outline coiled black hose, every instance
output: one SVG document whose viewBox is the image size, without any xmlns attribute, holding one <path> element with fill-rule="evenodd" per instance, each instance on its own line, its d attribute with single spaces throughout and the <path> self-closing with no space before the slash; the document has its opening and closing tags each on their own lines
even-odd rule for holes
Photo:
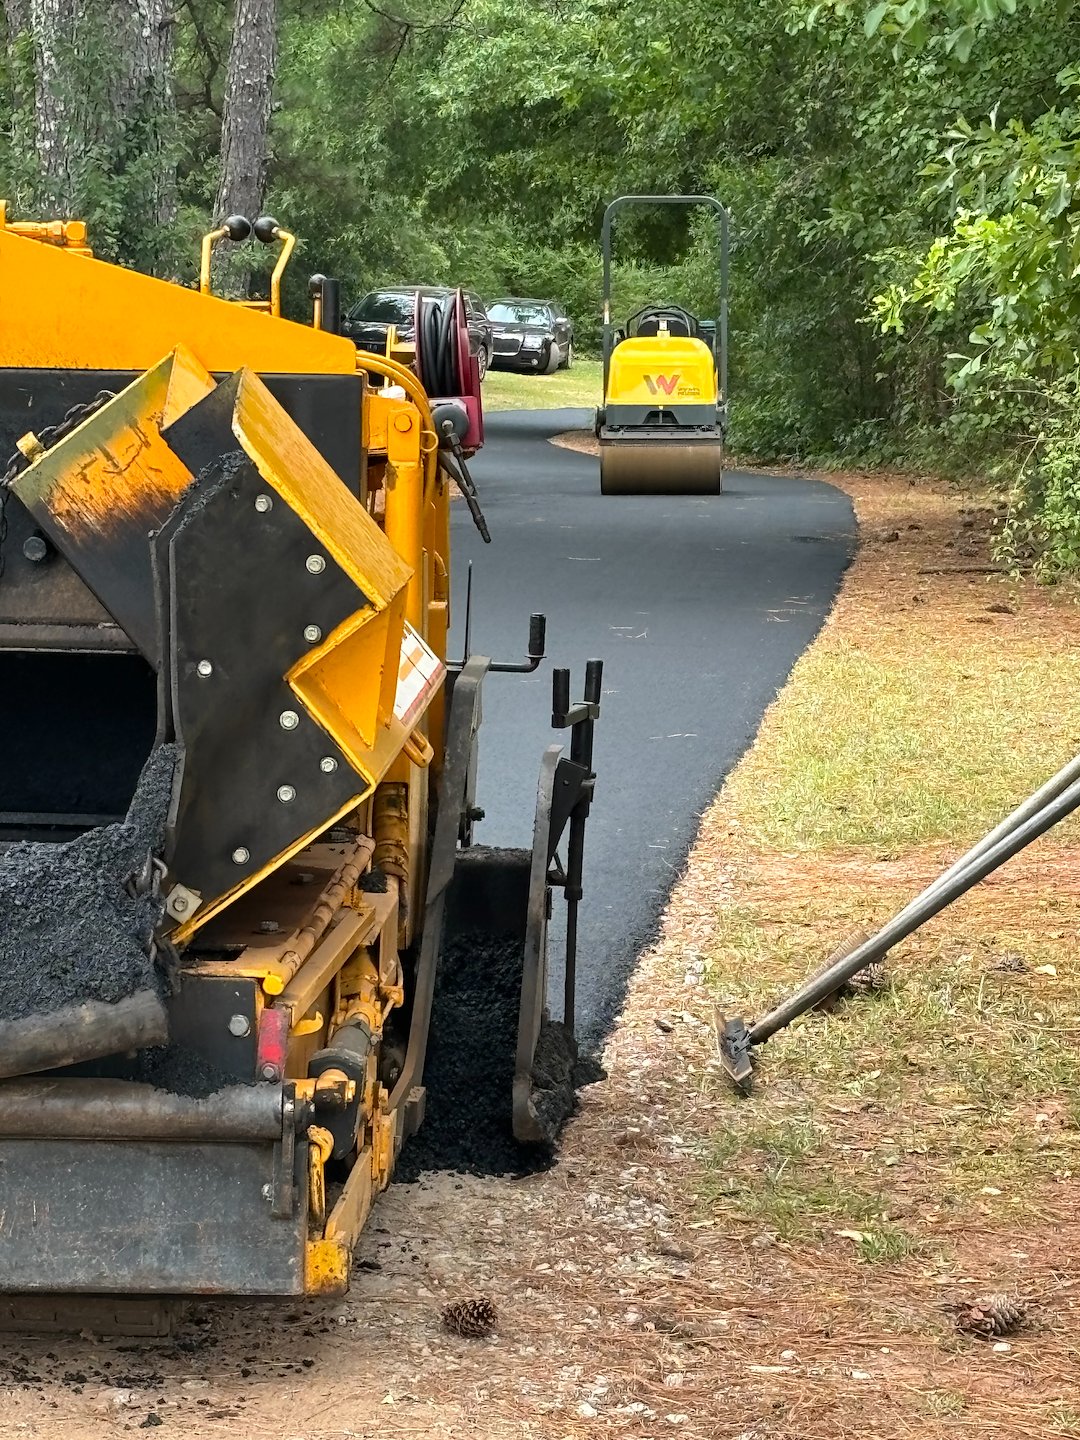
<svg viewBox="0 0 1080 1440">
<path fill-rule="evenodd" d="M 419 303 L 420 361 L 421 381 L 428 396 L 433 398 L 454 396 L 462 393 L 461 378 L 459 373 L 456 329 L 455 325 L 456 295 L 444 297 L 421 297 Z"/>
</svg>

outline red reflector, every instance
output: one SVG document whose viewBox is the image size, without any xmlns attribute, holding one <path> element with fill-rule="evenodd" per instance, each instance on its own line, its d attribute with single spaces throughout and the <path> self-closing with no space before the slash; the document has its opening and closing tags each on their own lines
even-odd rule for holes
<svg viewBox="0 0 1080 1440">
<path fill-rule="evenodd" d="M 283 1078 L 284 1074 L 289 1032 L 289 1014 L 285 1009 L 264 1008 L 259 1023 L 257 1054 L 257 1073 L 260 1079 L 267 1081 L 277 1081 Z"/>
</svg>

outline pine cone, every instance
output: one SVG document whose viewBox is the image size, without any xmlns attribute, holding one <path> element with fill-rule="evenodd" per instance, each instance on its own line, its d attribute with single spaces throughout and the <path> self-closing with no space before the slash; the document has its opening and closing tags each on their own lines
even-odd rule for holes
<svg viewBox="0 0 1080 1440">
<path fill-rule="evenodd" d="M 466 1338 L 483 1338 L 494 1330 L 497 1320 L 497 1312 L 494 1304 L 487 1296 L 474 1299 L 453 1302 L 445 1306 L 442 1312 L 442 1324 L 451 1332 Z"/>
<path fill-rule="evenodd" d="M 889 980 L 881 962 L 874 962 L 858 972 L 840 987 L 839 993 L 846 998 L 877 993 L 887 988 Z"/>
<path fill-rule="evenodd" d="M 992 1338 L 1012 1333 L 1021 1327 L 1027 1317 L 1027 1305 L 1021 1298 L 998 1293 L 958 1303 L 950 1307 L 954 1312 L 957 1328 L 963 1332 L 985 1338 Z"/>
<path fill-rule="evenodd" d="M 842 982 L 831 992 L 818 1001 L 815 1008 L 828 1012 L 833 1011 L 841 1000 L 872 992 L 882 988 L 885 983 L 879 968 L 881 962 L 874 962 L 847 981 Z M 854 930 L 840 943 L 826 959 L 822 968 L 826 968 L 850 954 L 869 938 L 869 932 L 862 930 Z"/>
</svg>

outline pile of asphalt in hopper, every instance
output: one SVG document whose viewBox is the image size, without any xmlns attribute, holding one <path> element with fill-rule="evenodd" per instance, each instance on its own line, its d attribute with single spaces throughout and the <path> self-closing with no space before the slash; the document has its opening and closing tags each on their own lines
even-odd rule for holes
<svg viewBox="0 0 1080 1440">
<path fill-rule="evenodd" d="M 155 749 L 142 772 L 125 822 L 91 830 L 66 844 L 15 844 L 0 855 L 0 1020 L 11 1020 L 90 1000 L 113 1003 L 142 989 L 165 984 L 148 956 L 151 938 L 163 915 L 163 899 L 151 895 L 131 896 L 124 887 L 128 876 L 141 870 L 150 852 L 161 853 L 177 755 L 174 745 Z"/>
<path fill-rule="evenodd" d="M 424 1123 L 403 1149 L 394 1172 L 397 1181 L 415 1181 L 423 1172 L 440 1170 L 480 1175 L 532 1173 L 553 1164 L 553 1148 L 561 1128 L 576 1106 L 575 1084 L 581 1082 L 574 1039 L 562 1025 L 544 1022 L 534 1061 L 534 1104 L 549 1137 L 548 1144 L 522 1145 L 512 1134 L 512 1099 L 523 962 L 523 941 L 519 935 L 467 930 L 448 937 L 441 951 L 424 1077 L 427 1094 Z"/>
</svg>

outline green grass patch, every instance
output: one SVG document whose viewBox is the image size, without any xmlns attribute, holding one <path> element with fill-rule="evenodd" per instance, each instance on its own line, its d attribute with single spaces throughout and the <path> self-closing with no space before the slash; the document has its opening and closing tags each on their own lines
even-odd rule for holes
<svg viewBox="0 0 1080 1440">
<path fill-rule="evenodd" d="M 827 1131 L 805 1112 L 785 1119 L 745 1123 L 723 1133 L 714 1140 L 707 1156 L 702 1198 L 774 1234 L 784 1242 L 820 1242 L 831 1236 L 837 1244 L 853 1246 L 856 1257 L 869 1263 L 901 1259 L 916 1250 L 917 1240 L 889 1217 L 889 1197 L 883 1189 L 864 1187 L 830 1168 L 826 1151 Z"/>
<path fill-rule="evenodd" d="M 602 364 L 596 360 L 576 360 L 571 369 L 557 371 L 551 375 L 524 374 L 505 371 L 489 371 L 483 386 L 483 403 L 486 410 L 548 409 L 570 407 L 596 407 L 601 403 Z"/>
<path fill-rule="evenodd" d="M 990 1203 L 1004 1211 L 1021 1205 L 1031 1183 L 1053 1183 L 1080 1171 L 1080 1027 L 1077 986 L 1038 970 L 1060 958 L 1060 940 L 1041 931 L 991 932 L 973 924 L 955 928 L 944 943 L 927 936 L 893 953 L 884 989 L 802 1017 L 761 1048 L 753 1098 L 732 1106 L 724 1132 L 709 1139 L 703 1197 L 772 1228 L 784 1238 L 809 1240 L 831 1226 L 865 1233 L 855 1246 L 862 1259 L 893 1260 L 913 1248 L 911 1222 L 895 1215 L 889 1196 L 900 1190 L 915 1221 L 926 1220 L 930 1237 L 938 1218 Z M 827 949 L 835 893 L 786 909 L 774 902 L 721 912 L 708 976 L 723 1013 L 759 1014 L 819 964 Z M 847 898 L 847 918 L 869 922 L 875 905 L 887 912 L 895 897 Z M 1025 970 L 1000 969 L 1002 957 L 1022 955 Z"/>
<path fill-rule="evenodd" d="M 964 842 L 984 832 L 1078 748 L 1073 703 L 1080 664 L 1067 649 L 1027 657 L 994 654 L 992 640 L 967 663 L 947 644 L 937 654 L 924 636 L 908 650 L 902 642 L 888 649 L 830 639 L 805 655 L 766 722 L 757 746 L 728 785 L 742 825 L 755 841 L 792 851 L 866 845 L 895 850 L 930 841 Z"/>
<path fill-rule="evenodd" d="M 916 1399 L 920 1409 L 928 1416 L 936 1418 L 947 1418 L 961 1416 L 968 1408 L 968 1400 L 964 1395 L 956 1391 L 929 1389 L 917 1394 Z"/>
</svg>

